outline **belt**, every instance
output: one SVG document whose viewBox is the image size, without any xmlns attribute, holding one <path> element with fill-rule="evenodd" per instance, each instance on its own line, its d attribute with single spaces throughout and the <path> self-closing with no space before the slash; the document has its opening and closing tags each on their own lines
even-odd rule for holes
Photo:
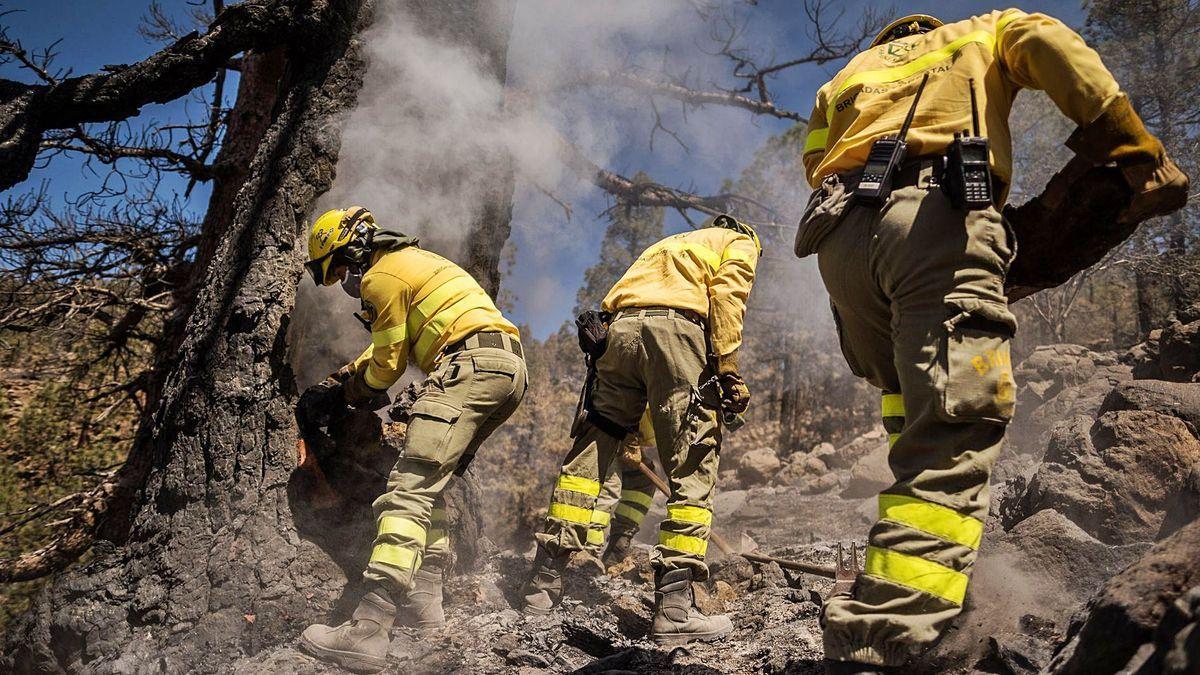
<svg viewBox="0 0 1200 675">
<path fill-rule="evenodd" d="M 933 189 L 941 186 L 945 169 L 945 157 L 941 155 L 927 155 L 912 158 L 904 162 L 897 171 L 893 180 L 893 189 L 913 186 L 923 189 Z M 851 191 L 857 186 L 862 173 L 862 167 L 838 175 L 847 189 Z M 992 178 L 993 195 L 998 199 L 1007 190 L 1007 184 L 993 173 Z"/>
<path fill-rule="evenodd" d="M 502 349 L 523 358 L 523 350 L 518 339 L 507 333 L 499 331 L 481 331 L 472 334 L 456 343 L 445 348 L 442 353 L 448 355 L 468 349 L 487 348 Z"/>
<path fill-rule="evenodd" d="M 661 316 L 672 318 L 679 318 L 697 325 L 703 328 L 707 325 L 705 319 L 695 311 L 665 307 L 636 307 L 617 310 L 614 314 L 613 321 L 629 317 L 638 317 Z"/>
</svg>

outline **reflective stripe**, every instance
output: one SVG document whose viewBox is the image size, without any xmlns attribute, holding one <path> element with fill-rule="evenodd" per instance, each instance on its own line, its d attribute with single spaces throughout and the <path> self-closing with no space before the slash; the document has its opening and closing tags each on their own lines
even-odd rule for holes
<svg viewBox="0 0 1200 675">
<path fill-rule="evenodd" d="M 704 556 L 707 549 L 707 541 L 701 538 L 668 532 L 659 531 L 659 544 L 669 549 L 699 556 Z"/>
<path fill-rule="evenodd" d="M 888 440 L 889 450 L 897 442 L 901 435 L 900 433 L 888 433 Z"/>
<path fill-rule="evenodd" d="M 430 529 L 428 535 L 428 542 L 425 547 L 428 550 L 440 546 L 445 546 L 445 542 L 447 538 L 446 531 L 442 529 Z"/>
<path fill-rule="evenodd" d="M 467 295 L 459 299 L 435 315 L 431 321 L 424 326 L 413 348 L 418 359 L 432 358 L 433 347 L 457 319 L 473 309 L 481 308 L 475 297 Z"/>
<path fill-rule="evenodd" d="M 990 51 L 994 48 L 995 37 L 985 29 L 966 34 L 941 48 L 923 55 L 906 64 L 889 68 L 858 72 L 848 77 L 841 85 L 832 97 L 835 102 L 845 91 L 855 86 L 866 84 L 877 84 L 895 82 L 909 77 L 953 56 L 966 45 L 975 43 L 984 45 Z M 827 121 L 832 121 L 837 105 L 830 105 L 827 110 Z"/>
<path fill-rule="evenodd" d="M 591 523 L 603 526 L 608 526 L 611 519 L 611 514 L 600 509 L 593 509 L 591 516 Z"/>
<path fill-rule="evenodd" d="M 381 378 L 374 373 L 375 367 L 374 362 L 368 364 L 364 374 L 364 381 L 371 388 L 379 390 L 387 390 L 394 383 Z"/>
<path fill-rule="evenodd" d="M 415 569 L 419 564 L 419 555 L 411 549 L 392 544 L 376 544 L 372 551 L 370 562 L 381 563 L 404 569 Z"/>
<path fill-rule="evenodd" d="M 590 525 L 593 510 L 555 502 L 550 505 L 549 512 L 549 516 L 553 518 L 557 518 L 571 522 Z"/>
<path fill-rule="evenodd" d="M 558 489 L 576 492 L 595 497 L 599 495 L 601 487 L 600 483 L 596 481 L 581 477 L 564 474 L 560 474 L 558 478 L 556 488 Z"/>
<path fill-rule="evenodd" d="M 605 540 L 605 532 L 601 529 L 589 529 L 586 538 L 586 544 L 598 546 L 604 544 Z"/>
<path fill-rule="evenodd" d="M 448 279 L 414 304 L 408 315 L 408 328 L 415 341 L 413 348 L 414 355 L 418 362 L 424 364 L 432 362 L 432 348 L 458 318 L 475 309 L 494 309 L 494 304 L 474 279 L 464 274 L 458 274 Z"/>
<path fill-rule="evenodd" d="M 936 596 L 958 605 L 962 605 L 969 579 L 967 575 L 927 560 L 885 549 L 874 547 L 868 547 L 865 563 L 864 573 Z"/>
<path fill-rule="evenodd" d="M 997 41 L 1001 35 L 1010 23 L 1020 18 L 1028 16 L 1025 12 L 1019 10 L 1011 9 L 1006 11 L 997 23 L 996 33 Z"/>
<path fill-rule="evenodd" d="M 668 505 L 667 510 L 667 515 L 668 519 L 706 526 L 710 526 L 712 522 L 712 512 L 706 509 L 698 507 L 686 505 Z"/>
<path fill-rule="evenodd" d="M 904 417 L 905 413 L 904 402 L 902 394 L 882 394 L 882 417 Z"/>
<path fill-rule="evenodd" d="M 419 523 L 404 517 L 386 515 L 381 517 L 378 526 L 378 535 L 393 535 L 413 540 L 423 547 L 426 543 L 426 530 Z"/>
<path fill-rule="evenodd" d="M 615 515 L 631 521 L 636 524 L 640 524 L 645 517 L 646 513 L 632 506 L 625 504 L 619 504 L 615 510 Z"/>
<path fill-rule="evenodd" d="M 803 153 L 805 154 L 815 151 L 822 151 L 826 149 L 829 131 L 828 127 L 817 129 L 809 131 L 806 137 Z"/>
<path fill-rule="evenodd" d="M 964 515 L 950 508 L 912 497 L 882 493 L 879 497 L 879 519 L 895 522 L 961 545 L 977 550 L 980 544 L 984 528 L 983 522 L 976 518 Z"/>
<path fill-rule="evenodd" d="M 644 492 L 633 490 L 623 490 L 620 495 L 620 501 L 623 502 L 637 504 L 647 508 L 651 507 L 653 500 L 653 495 Z"/>
<path fill-rule="evenodd" d="M 383 347 L 402 342 L 407 338 L 407 324 L 401 324 L 390 328 L 379 331 L 372 331 L 371 335 L 373 347 Z"/>
</svg>

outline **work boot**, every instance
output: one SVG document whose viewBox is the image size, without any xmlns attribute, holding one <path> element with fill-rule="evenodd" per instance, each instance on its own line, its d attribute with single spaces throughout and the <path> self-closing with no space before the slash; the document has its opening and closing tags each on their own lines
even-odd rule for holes
<svg viewBox="0 0 1200 675">
<path fill-rule="evenodd" d="M 313 656 L 355 672 L 374 673 L 384 669 L 390 641 L 390 632 L 396 613 L 396 607 L 386 590 L 376 587 L 364 595 L 349 621 L 335 627 L 318 624 L 312 625 L 305 629 L 300 639 L 301 648 Z"/>
<path fill-rule="evenodd" d="M 733 628 L 732 623 L 726 615 L 706 616 L 698 610 L 695 604 L 691 569 L 683 568 L 664 572 L 659 569 L 656 580 L 655 609 L 650 636 L 651 640 L 660 645 L 671 646 L 681 645 L 693 641 L 714 641 L 728 634 Z"/>
<path fill-rule="evenodd" d="M 824 663 L 826 675 L 885 675 L 897 672 L 895 669 L 877 665 L 846 661 L 840 661 L 832 659 L 825 659 Z"/>
<path fill-rule="evenodd" d="M 419 569 L 413 576 L 413 586 L 408 593 L 406 602 L 400 607 L 405 625 L 416 627 L 420 633 L 428 635 L 444 628 L 446 621 L 443 607 L 442 574 L 440 570 Z"/>
<path fill-rule="evenodd" d="M 523 613 L 537 615 L 546 615 L 561 602 L 563 591 L 562 578 L 563 572 L 570 557 L 566 554 L 553 559 L 540 545 L 534 563 L 532 576 L 524 590 L 524 598 Z"/>
<path fill-rule="evenodd" d="M 615 533 L 611 536 L 609 544 L 603 555 L 602 559 L 606 567 L 610 566 L 623 561 L 633 552 L 633 532 L 623 531 Z"/>
</svg>

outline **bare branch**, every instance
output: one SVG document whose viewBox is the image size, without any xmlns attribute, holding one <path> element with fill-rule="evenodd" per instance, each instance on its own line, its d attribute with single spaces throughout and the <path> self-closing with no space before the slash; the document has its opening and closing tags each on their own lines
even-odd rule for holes
<svg viewBox="0 0 1200 675">
<path fill-rule="evenodd" d="M 807 123 L 807 119 L 798 113 L 780 108 L 772 102 L 754 99 L 734 92 L 720 91 L 704 91 L 630 72 L 601 71 L 589 80 L 594 84 L 620 86 L 645 94 L 664 96 L 692 106 L 719 105 L 743 109 L 758 115 L 763 115 Z"/>
</svg>

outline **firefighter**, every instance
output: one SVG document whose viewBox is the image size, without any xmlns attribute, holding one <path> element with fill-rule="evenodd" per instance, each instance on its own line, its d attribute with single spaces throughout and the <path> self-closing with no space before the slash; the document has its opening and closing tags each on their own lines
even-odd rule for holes
<svg viewBox="0 0 1200 675">
<path fill-rule="evenodd" d="M 692 583 L 708 578 L 705 561 L 721 439 L 721 411 L 740 413 L 749 405 L 749 391 L 737 368 L 746 303 L 761 249 L 754 229 L 722 214 L 699 229 L 668 237 L 645 250 L 603 299 L 602 308 L 611 314 L 606 347 L 594 364 L 594 381 L 586 408 L 573 429 L 574 444 L 562 464 L 543 532 L 537 535 L 538 549 L 533 575 L 526 589 L 525 612 L 547 613 L 562 600 L 562 572 L 571 553 L 584 549 L 601 485 L 624 439 L 648 407 L 671 492 L 651 560 L 656 578 L 655 608 L 650 637 L 661 644 L 679 644 L 693 640 L 714 640 L 726 634 L 733 628 L 727 616 L 705 616 L 695 608 Z"/>
<path fill-rule="evenodd" d="M 312 655 L 354 670 L 373 672 L 383 669 L 397 606 L 405 600 L 423 628 L 435 628 L 445 623 L 441 605 L 442 574 L 448 550 L 442 492 L 452 475 L 463 472 L 482 442 L 514 412 L 526 392 L 526 370 L 518 330 L 497 309 L 491 298 L 467 272 L 443 257 L 420 248 L 416 239 L 378 226 L 370 212 L 360 206 L 328 211 L 317 219 L 308 238 L 309 260 L 306 266 L 317 286 L 329 286 L 342 281 L 343 290 L 361 300 L 361 321 L 370 328 L 370 344 L 361 356 L 326 380 L 306 390 L 299 404 L 306 414 L 347 405 L 377 409 L 387 402 L 386 392 L 403 373 L 410 357 L 428 376 L 411 411 L 403 452 L 389 477 L 387 491 L 373 503 L 377 532 L 364 576 L 367 589 L 349 621 L 338 626 L 312 625 L 303 632 L 299 644 Z"/>
<path fill-rule="evenodd" d="M 895 21 L 817 93 L 803 155 L 808 180 L 815 189 L 797 234 L 796 253 L 800 258 L 815 253 L 830 299 L 843 353 L 852 371 L 880 389 L 895 482 L 878 497 L 879 519 L 870 531 L 864 567 L 850 594 L 831 597 L 823 609 L 824 645 L 828 672 L 890 672 L 932 643 L 961 609 L 989 506 L 988 480 L 1016 400 L 1009 347 L 1017 324 L 1007 305 L 1003 280 L 1016 251 L 1013 239 L 998 210 L 1012 181 L 1012 148 L 1007 119 L 1015 93 L 1023 88 L 1043 90 L 1078 127 L 1066 145 L 1096 164 L 1115 163 L 1127 179 L 1134 211 L 1186 187 L 1186 178 L 1166 157 L 1161 143 L 1149 134 L 1097 54 L 1075 33 L 1053 17 L 1008 9 L 945 25 L 929 15 L 911 15 Z M 990 187 L 983 205 L 962 206 L 967 191 L 956 191 L 952 147 L 955 132 L 972 131 L 973 98 L 990 151 L 982 163 L 992 174 L 982 185 L 978 173 L 968 177 L 978 194 Z M 912 108 L 906 160 L 897 166 L 891 195 L 873 202 L 870 180 L 860 180 L 874 141 L 897 134 Z M 915 109 L 912 103 L 924 81 L 924 92 Z"/>
<path fill-rule="evenodd" d="M 592 513 L 592 524 L 587 535 L 586 550 L 601 560 L 605 566 L 610 566 L 625 559 L 633 551 L 633 541 L 653 501 L 655 488 L 650 480 L 637 466 L 643 462 L 653 471 L 653 462 L 645 457 L 646 451 L 655 445 L 652 423 L 648 413 L 644 413 L 639 422 L 637 431 L 626 436 L 619 454 L 619 462 L 611 463 L 608 477 L 602 485 L 596 506 Z"/>
</svg>

